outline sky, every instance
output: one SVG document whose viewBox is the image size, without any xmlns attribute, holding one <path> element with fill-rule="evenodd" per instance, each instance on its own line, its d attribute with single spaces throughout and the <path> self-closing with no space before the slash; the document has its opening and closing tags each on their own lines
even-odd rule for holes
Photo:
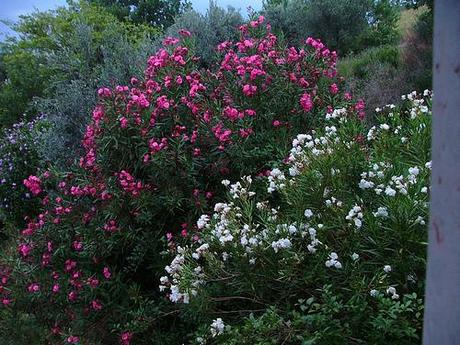
<svg viewBox="0 0 460 345">
<path fill-rule="evenodd" d="M 0 0 L 0 20 L 5 20 L 14 21 L 22 14 L 26 14 L 32 12 L 36 9 L 44 11 L 44 10 L 55 9 L 55 8 L 66 4 L 66 0 Z M 219 6 L 226 8 L 229 5 L 241 10 L 242 14 L 247 14 L 247 7 L 250 6 L 256 10 L 260 10 L 262 6 L 262 0 L 216 0 Z M 194 9 L 202 13 L 205 13 L 209 3 L 209 0 L 191 0 Z M 0 40 L 3 40 L 5 33 L 11 34 L 11 32 L 5 24 L 0 23 Z"/>
</svg>

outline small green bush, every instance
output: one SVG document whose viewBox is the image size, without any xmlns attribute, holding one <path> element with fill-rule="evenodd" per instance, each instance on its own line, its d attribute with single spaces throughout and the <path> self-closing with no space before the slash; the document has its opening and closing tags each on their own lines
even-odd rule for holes
<svg viewBox="0 0 460 345">
<path fill-rule="evenodd" d="M 340 60 L 338 67 L 339 73 L 346 78 L 351 78 L 353 77 L 361 79 L 368 79 L 372 74 L 369 67 L 381 64 L 387 64 L 396 70 L 401 64 L 400 50 L 397 46 L 385 45 L 378 47 L 369 49 L 355 56 L 348 57 Z"/>
</svg>

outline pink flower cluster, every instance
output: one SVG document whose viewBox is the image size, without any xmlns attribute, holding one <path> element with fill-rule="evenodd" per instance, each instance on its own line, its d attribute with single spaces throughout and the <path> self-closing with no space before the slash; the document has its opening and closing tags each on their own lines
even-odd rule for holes
<svg viewBox="0 0 460 345">
<path fill-rule="evenodd" d="M 117 222 L 114 220 L 109 220 L 104 226 L 103 228 L 106 232 L 113 233 L 117 231 L 118 229 Z"/>
<path fill-rule="evenodd" d="M 36 196 L 42 192 L 41 181 L 37 176 L 32 175 L 25 179 L 24 178 L 23 183 L 32 193 L 32 194 Z"/>
<path fill-rule="evenodd" d="M 120 340 L 122 345 L 130 345 L 131 340 L 133 336 L 133 333 L 128 331 L 124 331 L 126 332 L 122 332 L 120 336 Z"/>
<path fill-rule="evenodd" d="M 312 110 L 313 106 L 312 100 L 310 95 L 308 93 L 304 93 L 301 98 L 300 101 L 300 103 L 302 107 L 305 112 L 309 112 Z"/>
<path fill-rule="evenodd" d="M 5 306 L 5 307 L 9 306 L 12 302 L 11 295 L 10 297 L 11 291 L 11 290 L 7 288 L 6 287 L 8 283 L 10 276 L 10 270 L 5 267 L 1 266 L 0 267 L 0 297 L 1 305 Z"/>
<path fill-rule="evenodd" d="M 136 181 L 134 177 L 131 174 L 124 170 L 123 170 L 119 173 L 114 174 L 118 177 L 121 186 L 125 192 L 129 193 L 133 196 L 139 196 L 140 193 L 143 188 L 142 182 L 140 181 Z"/>
</svg>

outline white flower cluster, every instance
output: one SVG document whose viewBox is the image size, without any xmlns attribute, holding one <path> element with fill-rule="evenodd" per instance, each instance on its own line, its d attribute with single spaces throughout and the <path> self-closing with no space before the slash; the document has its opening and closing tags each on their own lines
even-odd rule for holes
<svg viewBox="0 0 460 345">
<path fill-rule="evenodd" d="M 409 100 L 412 102 L 413 106 L 409 111 L 411 119 L 414 119 L 420 115 L 429 113 L 429 109 L 425 101 L 416 91 L 412 91 L 412 92 L 408 94 L 401 97 L 402 100 Z M 425 97 L 432 96 L 432 94 L 429 90 L 425 90 L 423 93 L 424 98 Z"/>
<path fill-rule="evenodd" d="M 325 135 L 314 139 L 316 132 L 312 131 L 313 135 L 305 134 L 299 134 L 292 142 L 292 148 L 288 160 L 290 166 L 289 170 L 290 176 L 297 176 L 307 167 L 308 167 L 313 157 L 319 156 L 325 154 L 330 154 L 333 152 L 332 145 L 334 143 L 338 143 L 340 140 L 337 134 L 337 128 L 334 126 L 325 126 Z"/>
<path fill-rule="evenodd" d="M 337 253 L 333 252 L 331 254 L 330 252 L 329 258 L 325 263 L 326 267 L 330 268 L 333 267 L 339 269 L 343 268 L 341 263 L 338 259 L 338 257 Z"/>
<path fill-rule="evenodd" d="M 395 300 L 399 299 L 400 296 L 397 293 L 395 288 L 390 286 L 387 290 L 387 294 L 391 296 L 391 298 Z"/>
<path fill-rule="evenodd" d="M 415 91 L 401 97 L 402 100 L 406 100 L 410 101 L 410 108 L 408 111 L 409 116 L 412 120 L 424 115 L 428 115 L 430 113 L 426 98 L 432 99 L 432 94 L 429 90 L 425 90 L 422 96 Z M 391 127 L 389 124 L 385 123 L 378 126 L 372 126 L 368 132 L 367 137 L 368 141 L 375 140 L 380 132 L 388 132 Z M 379 113 L 383 112 L 386 109 L 390 109 L 388 116 L 390 119 L 395 117 L 395 114 L 391 110 L 395 108 L 395 105 L 389 104 L 382 108 L 376 108 L 376 112 Z M 401 134 L 402 126 L 397 126 L 393 131 L 394 134 Z M 405 144 L 409 139 L 405 136 L 401 136 L 400 141 Z"/>
<path fill-rule="evenodd" d="M 292 245 L 292 244 L 290 240 L 286 238 L 283 238 L 273 242 L 271 244 L 276 254 L 280 249 L 282 249 L 290 248 Z"/>
<path fill-rule="evenodd" d="M 207 215 L 203 215 L 198 219 L 197 223 L 197 227 L 200 231 L 201 230 L 209 226 L 210 217 Z"/>
<path fill-rule="evenodd" d="M 362 227 L 362 223 L 363 215 L 361 206 L 355 205 L 349 212 L 345 219 L 351 222 L 353 222 L 356 228 L 359 229 Z"/>
<path fill-rule="evenodd" d="M 180 283 L 182 279 L 183 269 L 185 262 L 185 254 L 188 248 L 177 247 L 177 254 L 171 263 L 171 264 L 165 267 L 165 270 L 170 276 L 164 276 L 160 278 L 160 285 L 159 287 L 160 291 L 170 290 L 169 296 L 169 300 L 174 303 L 184 303 L 186 304 L 190 302 L 190 294 L 194 296 L 197 294 L 197 288 L 204 283 L 203 278 L 204 276 L 203 271 L 201 266 L 195 267 L 193 271 L 187 273 L 193 275 L 193 280 L 191 284 L 192 288 L 190 291 L 185 291 L 181 290 Z M 192 254 L 195 259 L 197 259 L 207 251 L 209 247 L 205 243 L 195 250 L 195 253 Z"/>
<path fill-rule="evenodd" d="M 269 187 L 268 185 L 267 190 L 270 194 L 271 193 L 277 190 L 284 189 L 286 181 L 286 178 L 284 174 L 280 169 L 276 168 L 275 169 L 271 170 L 269 175 L 268 177 Z"/>
<path fill-rule="evenodd" d="M 327 121 L 328 120 L 339 119 L 339 122 L 342 123 L 347 122 L 347 110 L 348 109 L 344 108 L 333 109 L 332 113 L 327 112 L 325 117 Z"/>
<path fill-rule="evenodd" d="M 334 197 L 331 197 L 325 201 L 325 205 L 328 207 L 330 207 L 334 206 L 339 207 L 339 208 L 343 206 L 343 202 L 339 200 Z"/>
<path fill-rule="evenodd" d="M 391 164 L 382 162 L 372 164 L 372 168 L 370 171 L 361 173 L 361 179 L 358 185 L 361 189 L 371 189 L 375 187 L 377 181 L 372 181 L 372 179 L 376 179 L 380 181 L 385 177 L 385 170 L 393 167 Z M 383 185 L 380 185 L 380 187 L 376 189 L 376 194 L 381 194 Z"/>
<path fill-rule="evenodd" d="M 379 218 L 388 218 L 389 215 L 388 210 L 386 207 L 378 207 L 377 211 L 375 212 L 373 212 L 374 217 Z"/>
<path fill-rule="evenodd" d="M 252 182 L 252 177 L 250 176 L 244 176 L 242 179 L 243 185 L 241 182 L 237 182 L 233 184 L 230 184 L 230 188 L 229 192 L 232 197 L 232 198 L 237 199 L 243 197 L 251 197 L 255 195 L 256 194 L 248 189 Z M 221 183 L 228 186 L 228 184 L 224 181 Z"/>
<path fill-rule="evenodd" d="M 383 269 L 385 273 L 390 273 L 392 271 L 392 267 L 389 265 L 385 265 Z"/>
<path fill-rule="evenodd" d="M 395 108 L 396 106 L 393 104 L 388 104 L 384 106 L 382 107 L 384 108 L 379 108 L 379 107 L 374 110 L 376 111 L 374 112 L 379 113 L 383 111 L 387 108 L 390 109 L 390 110 Z"/>
<path fill-rule="evenodd" d="M 385 184 L 386 172 L 392 168 L 392 165 L 384 162 L 380 162 L 372 164 L 372 170 L 361 173 L 361 179 L 358 185 L 362 190 L 373 189 L 376 194 L 379 195 L 383 194 L 390 197 L 395 197 L 398 193 L 402 195 L 408 195 L 410 185 L 414 185 L 418 183 L 417 177 L 420 173 L 421 168 L 416 166 L 408 169 L 408 175 L 394 175 L 390 177 L 388 182 Z M 425 189 L 421 192 L 426 193 L 428 189 Z"/>
<path fill-rule="evenodd" d="M 222 319 L 220 318 L 214 319 L 210 327 L 210 330 L 212 337 L 215 337 L 224 333 L 225 327 L 225 325 Z"/>
</svg>

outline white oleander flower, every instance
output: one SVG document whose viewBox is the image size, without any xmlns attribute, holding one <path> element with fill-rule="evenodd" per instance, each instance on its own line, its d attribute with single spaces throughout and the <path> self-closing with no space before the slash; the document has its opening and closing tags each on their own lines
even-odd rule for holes
<svg viewBox="0 0 460 345">
<path fill-rule="evenodd" d="M 215 337 L 224 333 L 225 325 L 222 319 L 220 318 L 214 319 L 211 325 L 211 333 L 212 337 Z"/>
</svg>

